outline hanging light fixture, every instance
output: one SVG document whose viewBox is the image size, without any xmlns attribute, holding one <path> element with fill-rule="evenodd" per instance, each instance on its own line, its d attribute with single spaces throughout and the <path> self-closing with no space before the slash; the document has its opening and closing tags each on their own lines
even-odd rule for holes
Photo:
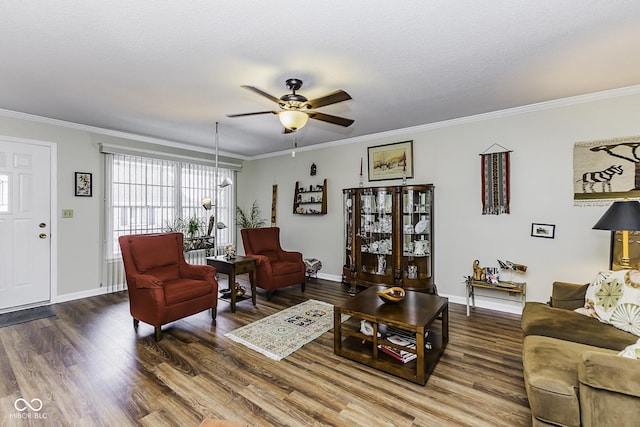
<svg viewBox="0 0 640 427">
<path fill-rule="evenodd" d="M 223 180 L 219 185 L 220 188 L 224 188 L 228 186 L 233 184 L 233 182 L 231 178 L 227 176 Z"/>
<path fill-rule="evenodd" d="M 304 127 L 308 121 L 309 118 L 307 114 L 301 111 L 293 109 L 289 109 L 278 113 L 278 117 L 282 125 L 287 129 L 294 131 L 298 130 Z"/>
<path fill-rule="evenodd" d="M 219 141 L 218 122 L 216 122 L 215 129 L 215 159 L 214 182 L 214 221 L 218 221 L 218 208 L 219 204 L 218 187 L 218 179 Z M 214 227 L 214 256 L 218 256 L 218 232 L 217 234 L 218 227 Z"/>
<path fill-rule="evenodd" d="M 213 203 L 211 198 L 209 197 L 204 197 L 201 202 L 203 207 L 205 210 L 210 211 Z"/>
<path fill-rule="evenodd" d="M 296 137 L 297 132 L 293 132 L 293 143 L 292 156 L 294 159 L 296 155 L 297 143 L 297 135 Z"/>
</svg>

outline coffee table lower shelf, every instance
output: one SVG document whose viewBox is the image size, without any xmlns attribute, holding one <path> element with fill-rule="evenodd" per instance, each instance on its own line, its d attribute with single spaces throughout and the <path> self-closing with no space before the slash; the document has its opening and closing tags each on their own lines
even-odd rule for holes
<svg viewBox="0 0 640 427">
<path fill-rule="evenodd" d="M 349 336 L 343 339 L 341 349 L 339 355 L 349 359 L 388 373 L 422 385 L 426 384 L 426 382 L 444 351 L 442 344 L 442 337 L 438 334 L 430 332 L 427 340 L 431 345 L 431 349 L 424 351 L 424 366 L 423 370 L 424 374 L 421 378 L 418 375 L 418 358 L 414 359 L 405 363 L 392 357 L 375 346 L 376 350 L 374 353 L 374 345 L 372 341 L 363 339 L 353 336 Z"/>
</svg>

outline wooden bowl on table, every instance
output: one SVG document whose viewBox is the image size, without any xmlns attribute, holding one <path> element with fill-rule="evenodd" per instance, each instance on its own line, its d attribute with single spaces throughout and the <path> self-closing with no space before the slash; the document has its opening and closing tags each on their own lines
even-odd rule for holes
<svg viewBox="0 0 640 427">
<path fill-rule="evenodd" d="M 376 293 L 384 303 L 397 303 L 401 301 L 405 297 L 406 293 L 404 289 L 400 287 L 391 287 L 381 291 L 379 291 Z"/>
</svg>

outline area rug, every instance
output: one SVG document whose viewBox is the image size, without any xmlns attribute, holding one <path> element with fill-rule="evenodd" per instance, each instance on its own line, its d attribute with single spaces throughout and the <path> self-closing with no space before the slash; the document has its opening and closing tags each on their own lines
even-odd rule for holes
<svg viewBox="0 0 640 427">
<path fill-rule="evenodd" d="M 333 305 L 324 302 L 311 299 L 240 328 L 226 334 L 225 336 L 254 350 L 272 359 L 279 361 L 333 328 Z M 346 315 L 342 320 L 346 320 Z"/>
<path fill-rule="evenodd" d="M 0 316 L 0 328 L 13 325 L 49 317 L 55 316 L 55 315 L 50 306 L 43 306 L 2 314 Z"/>
</svg>

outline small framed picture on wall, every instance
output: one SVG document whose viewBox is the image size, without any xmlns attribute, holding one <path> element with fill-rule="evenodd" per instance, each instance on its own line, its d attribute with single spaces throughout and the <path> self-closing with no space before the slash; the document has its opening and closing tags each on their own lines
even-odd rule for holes
<svg viewBox="0 0 640 427">
<path fill-rule="evenodd" d="M 550 224 L 546 224 L 532 223 L 531 234 L 532 237 L 536 237 L 549 238 L 553 239 L 555 235 L 555 225 Z"/>
<path fill-rule="evenodd" d="M 75 172 L 75 196 L 80 197 L 92 197 L 92 173 L 82 172 Z"/>
</svg>

